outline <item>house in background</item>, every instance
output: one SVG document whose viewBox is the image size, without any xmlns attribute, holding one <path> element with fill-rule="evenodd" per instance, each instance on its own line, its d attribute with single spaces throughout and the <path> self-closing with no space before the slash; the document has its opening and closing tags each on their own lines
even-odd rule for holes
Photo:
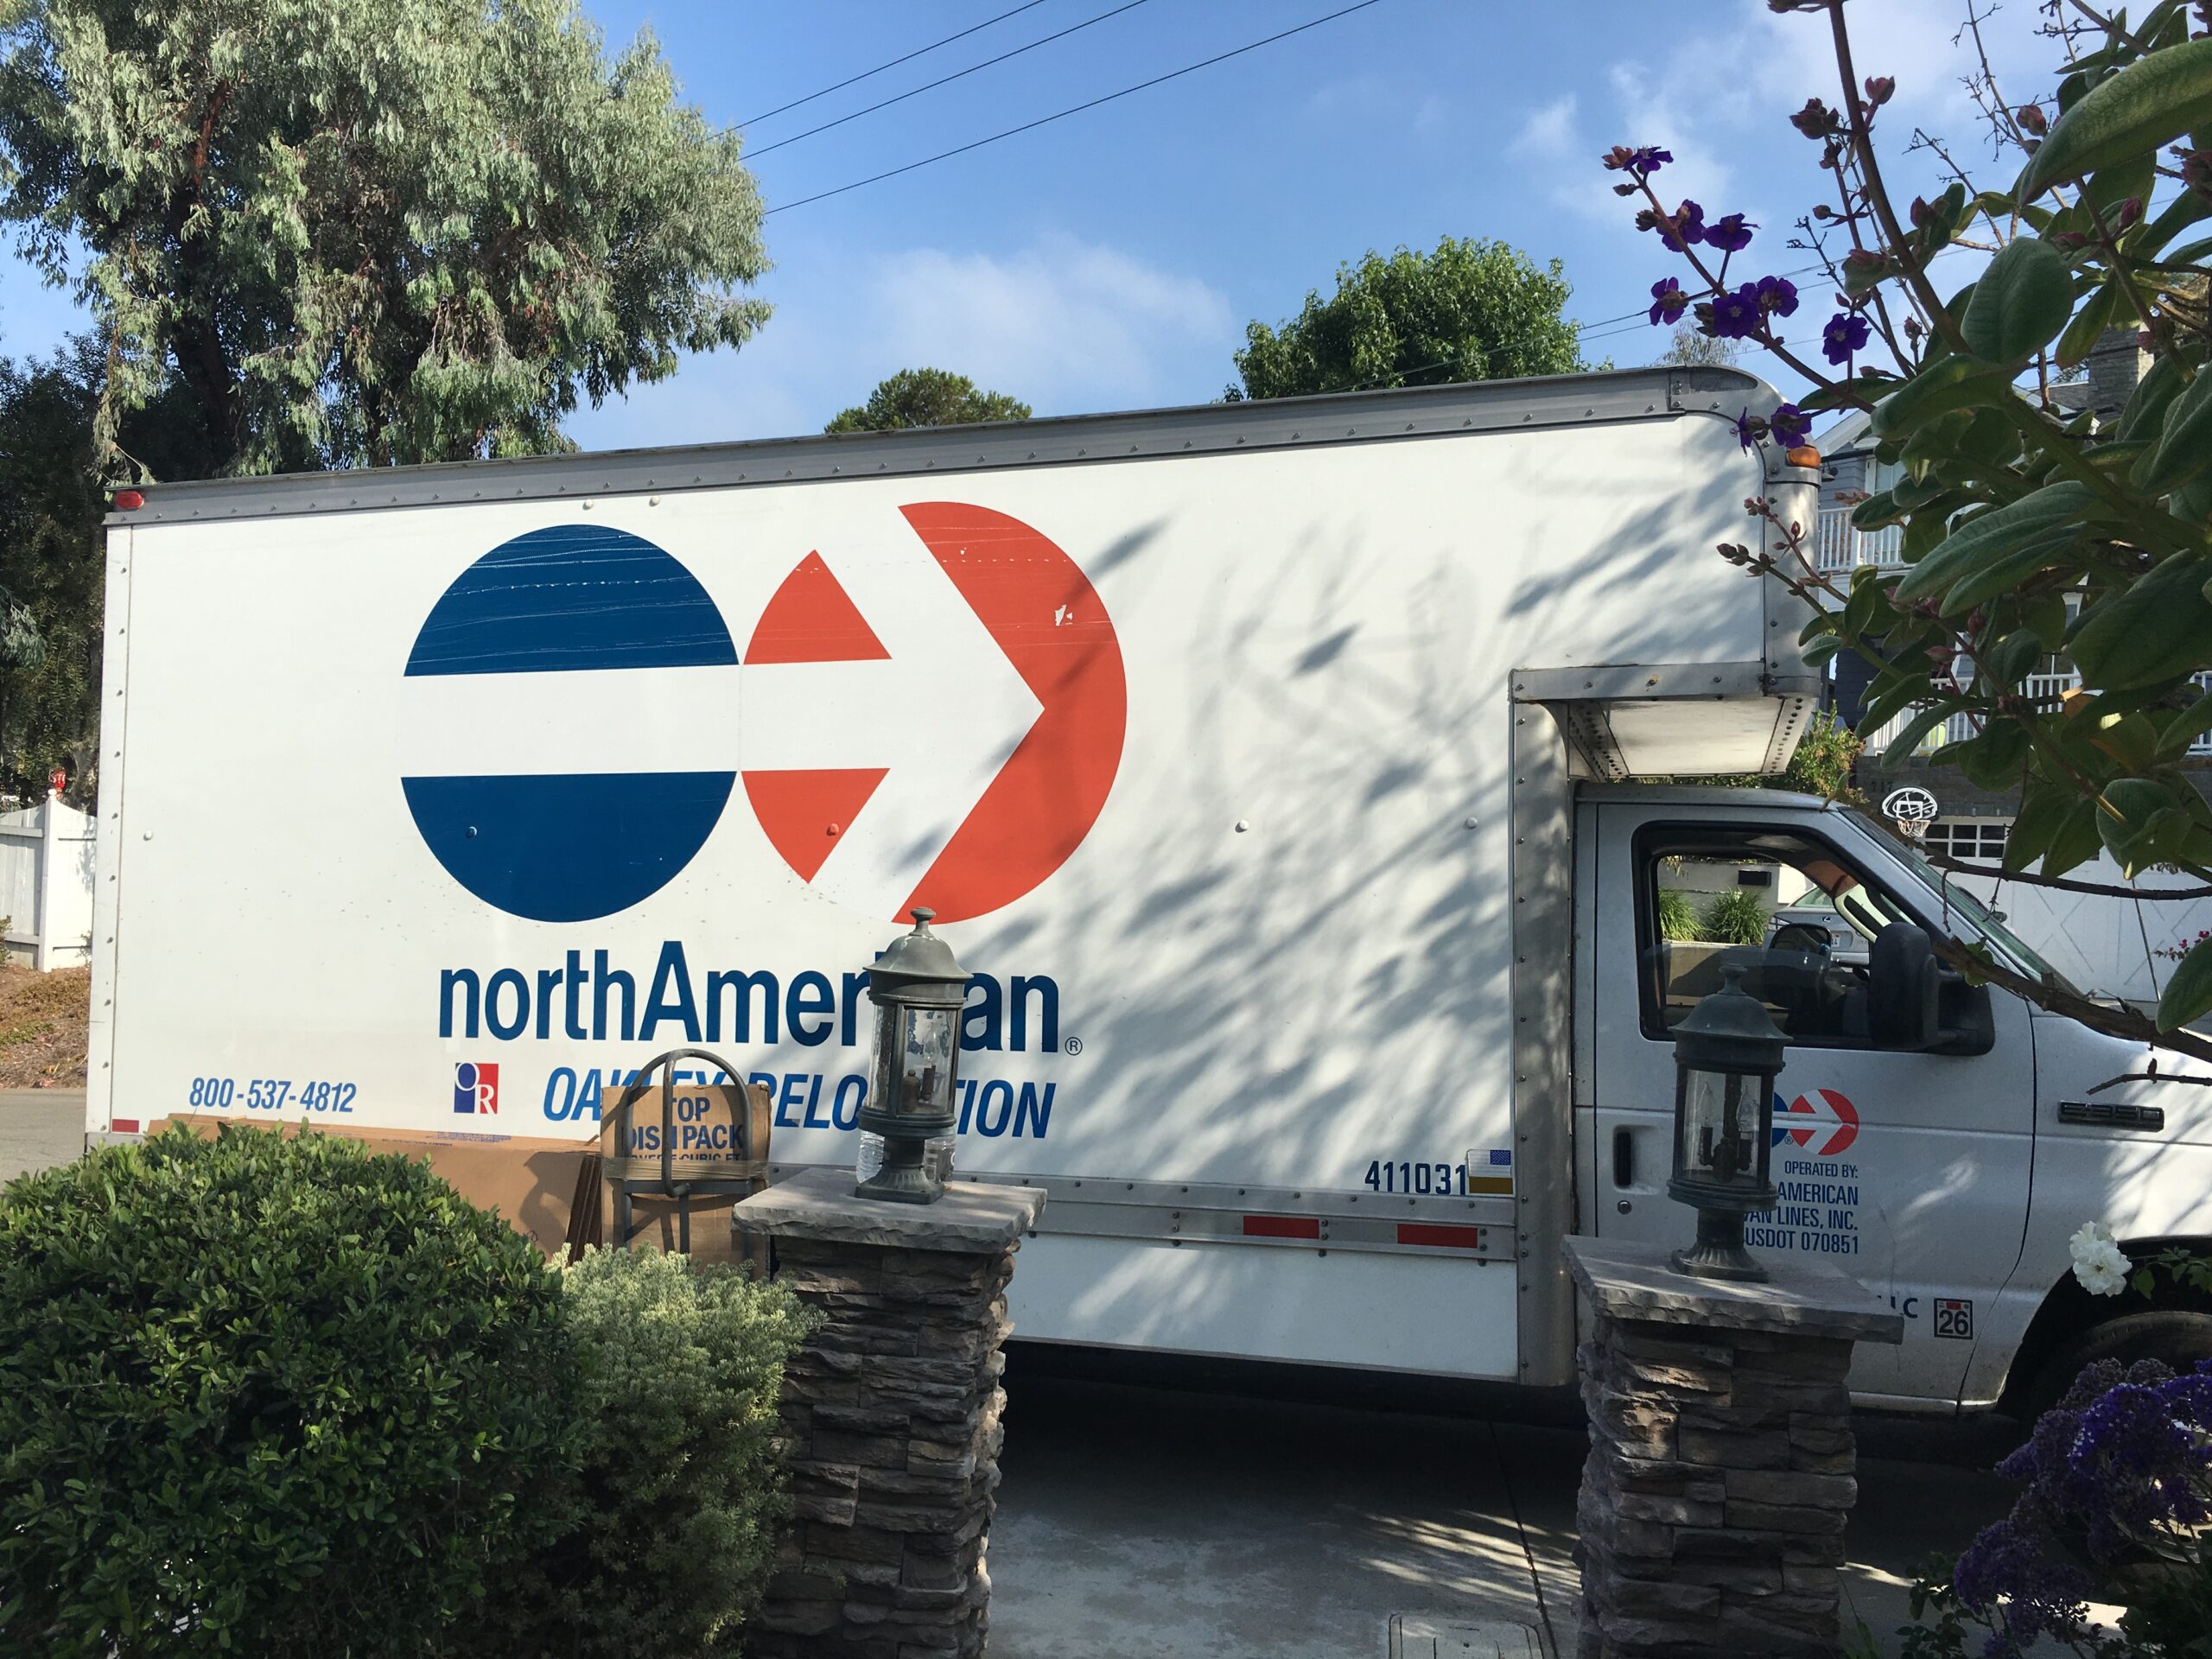
<svg viewBox="0 0 2212 1659">
<path fill-rule="evenodd" d="M 1935 797 L 1938 812 L 1927 831 L 1926 848 L 1960 859 L 1993 863 L 2001 856 L 2018 808 L 2018 791 L 1998 795 L 1973 785 L 1958 769 L 1932 763 L 1942 745 L 1974 736 L 1977 728 L 1970 716 L 1955 716 L 1906 754 L 1892 753 L 1890 742 L 1907 721 L 1901 716 L 1879 730 L 1860 732 L 1867 745 L 1858 767 L 1859 789 L 1877 804 L 1899 786 L 1916 785 Z M 1853 411 L 1815 438 L 1822 457 L 1822 475 L 1814 546 L 1815 564 L 1823 573 L 1843 581 L 1859 565 L 1902 568 L 1899 526 L 1862 532 L 1849 522 L 1856 500 L 1897 483 L 1902 468 L 1877 456 L 1866 413 Z M 2111 329 L 2100 340 L 2079 378 L 2053 387 L 2054 402 L 2072 411 L 2089 407 L 2103 420 L 2117 416 L 2150 363 L 2132 330 Z M 1834 658 L 1834 697 L 1840 720 L 1857 728 L 1874 667 L 1847 651 Z M 2054 701 L 2082 683 L 2069 658 L 2051 655 L 2038 664 L 2024 688 L 2031 696 Z M 2212 733 L 2193 743 L 2189 755 L 2200 791 L 2212 798 Z M 2198 677 L 2212 690 L 2212 674 Z"/>
</svg>

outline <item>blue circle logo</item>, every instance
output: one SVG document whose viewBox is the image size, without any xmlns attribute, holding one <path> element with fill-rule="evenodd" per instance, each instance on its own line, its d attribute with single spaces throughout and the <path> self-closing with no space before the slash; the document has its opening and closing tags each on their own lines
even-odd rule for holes
<svg viewBox="0 0 2212 1659">
<path fill-rule="evenodd" d="M 408 774 L 401 781 L 416 825 L 442 868 L 474 896 L 511 914 L 550 923 L 594 919 L 636 905 L 674 879 L 707 841 L 728 802 L 736 774 L 730 770 L 575 771 Z M 727 626 L 705 589 L 681 563 L 645 538 L 608 526 L 563 525 L 518 535 L 477 560 L 443 593 L 421 628 L 404 671 L 410 680 L 463 676 L 554 676 L 581 672 L 737 665 L 738 655 Z"/>
</svg>

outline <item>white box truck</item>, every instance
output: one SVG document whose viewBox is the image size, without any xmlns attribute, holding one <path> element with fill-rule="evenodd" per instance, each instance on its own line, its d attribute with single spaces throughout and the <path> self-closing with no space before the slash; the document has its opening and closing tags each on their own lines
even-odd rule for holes
<svg viewBox="0 0 2212 1659">
<path fill-rule="evenodd" d="M 2069 1278 L 2066 1236 L 2092 1217 L 2143 1243 L 2212 1236 L 2212 1094 L 2184 1064 L 1948 978 L 1925 1010 L 1913 930 L 1956 930 L 2031 971 L 2034 957 L 1878 825 L 1815 798 L 1664 780 L 1781 769 L 1821 689 L 1798 658 L 1799 601 L 1716 557 L 1756 494 L 1809 524 L 1816 474 L 1738 445 L 1733 417 L 1775 394 L 1733 370 L 1656 370 L 967 428 L 160 486 L 110 519 L 89 1133 L 102 1141 L 191 1111 L 366 1129 L 593 1136 L 601 1090 L 663 1049 L 703 1046 L 771 1090 L 779 1165 L 849 1162 L 865 1079 L 863 967 L 923 905 L 976 974 L 964 1020 L 957 1170 L 1051 1192 L 1013 1293 L 1026 1338 L 1554 1383 L 1571 1376 L 1575 1306 L 1556 1251 L 1562 1234 L 1683 1240 L 1693 1217 L 1665 1196 L 1675 1022 L 1736 958 L 1789 1037 L 1772 1160 L 1781 1202 L 1750 1229 L 1754 1249 L 1846 1268 L 1905 1317 L 1904 1346 L 1864 1351 L 1853 1382 L 1865 1397 L 1936 1411 L 1986 1406 L 2087 1351 L 2212 1353 L 2212 1317 L 2187 1303 L 2093 1303 Z M 1811 903 L 1850 922 L 1859 951 L 1814 928 L 1731 944 L 1725 909 Z"/>
</svg>

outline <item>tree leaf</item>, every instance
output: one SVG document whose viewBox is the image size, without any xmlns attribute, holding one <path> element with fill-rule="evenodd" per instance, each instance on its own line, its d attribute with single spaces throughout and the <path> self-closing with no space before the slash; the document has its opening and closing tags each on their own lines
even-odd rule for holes
<svg viewBox="0 0 2212 1659">
<path fill-rule="evenodd" d="M 2197 943 L 2174 969 L 2160 997 L 2156 1017 L 2158 1028 L 2165 1033 L 2179 1029 L 2212 1011 L 2212 939 Z"/>
<path fill-rule="evenodd" d="M 2087 683 L 2107 692 L 2158 684 L 2202 667 L 2212 654 L 2212 606 L 2203 589 L 2212 565 L 2190 555 L 2176 555 L 2124 588 L 2114 589 L 2085 612 L 2069 648 Z"/>
<path fill-rule="evenodd" d="M 1859 725 L 1862 731 L 1876 731 L 1898 715 L 1927 701 L 1930 693 L 1924 670 L 1918 674 L 1906 678 L 1904 683 L 1884 694 L 1870 698 L 1865 705 Z"/>
<path fill-rule="evenodd" d="M 2212 467 L 2212 372 L 2201 368 L 2187 388 L 2179 393 L 2167 408 L 2157 446 L 2147 456 L 2139 459 L 2130 475 L 2134 486 L 2149 495 L 2164 495 Z"/>
<path fill-rule="evenodd" d="M 2120 415 L 2117 435 L 2122 441 L 2156 440 L 2167 407 L 2183 387 L 2179 359 L 2171 354 L 2158 357 L 2135 387 Z"/>
<path fill-rule="evenodd" d="M 2085 527 L 2076 524 L 2059 524 L 2039 534 L 2009 552 L 1999 555 L 1959 580 L 1942 599 L 1940 613 L 1947 616 L 1956 615 L 2008 591 L 2057 561 L 2060 555 L 2082 539 Z"/>
<path fill-rule="evenodd" d="M 1981 734 L 1963 743 L 1946 745 L 1947 756 L 1960 766 L 1968 779 L 1984 790 L 2005 791 L 2020 781 L 2030 744 L 2029 733 L 2014 721 L 1993 719 Z"/>
<path fill-rule="evenodd" d="M 2075 315 L 2060 336 L 2056 350 L 2056 359 L 2063 367 L 2073 367 L 2085 359 L 2111 321 L 2123 296 L 2116 279 L 2106 282 Z"/>
<path fill-rule="evenodd" d="M 2032 631 L 2023 628 L 2006 636 L 1996 646 L 1981 656 L 1979 665 L 1981 673 L 1998 687 L 2008 689 L 2018 684 L 2044 654 L 2041 642 Z"/>
<path fill-rule="evenodd" d="M 2161 732 L 2154 757 L 2156 760 L 2168 762 L 2180 759 L 2196 738 L 2207 731 L 2212 731 L 2212 690 L 2207 690 L 2194 702 L 2180 712 Z"/>
<path fill-rule="evenodd" d="M 2101 791 L 2104 805 L 2096 813 L 2097 831 L 2103 844 L 2131 878 L 2142 865 L 2152 861 L 2146 849 L 2166 815 L 2175 807 L 2173 798 L 2164 787 L 2149 779 L 2120 778 L 2107 783 Z"/>
<path fill-rule="evenodd" d="M 2145 150 L 2154 150 L 2212 119 L 2212 38 L 2157 51 L 2095 86 L 2065 109 L 2029 162 L 2015 194 L 2020 203 L 2031 202 L 2060 181 L 2082 178 Z"/>
<path fill-rule="evenodd" d="M 1903 516 L 1903 510 L 1897 506 L 1893 494 L 1888 489 L 1874 493 L 1851 508 L 1851 522 L 1854 527 L 1862 530 L 1875 530 L 1894 522 Z"/>
<path fill-rule="evenodd" d="M 2028 597 L 2022 601 L 2021 613 L 2024 624 L 2033 631 L 2046 652 L 2056 652 L 2062 644 L 2069 619 L 2063 596 L 2055 594 L 2045 594 Z"/>
<path fill-rule="evenodd" d="M 1986 563 L 2029 544 L 2055 529 L 2078 531 L 2082 516 L 2095 496 L 2087 485 L 2070 480 L 2047 486 L 2010 505 L 1985 512 L 1955 527 L 1933 551 L 1906 572 L 1894 594 L 1899 605 L 1910 605 L 1946 592 L 1953 583 Z"/>
<path fill-rule="evenodd" d="M 2145 225 L 2141 233 L 2133 240 L 2132 250 L 2139 257 L 2150 258 L 2179 232 L 2212 214 L 2212 202 L 2194 192 L 2185 191 Z M 2177 263 L 2189 263 L 2176 255 Z"/>
<path fill-rule="evenodd" d="M 2038 779 L 2031 779 L 2024 791 L 2022 801 L 2001 859 L 2004 868 L 2019 870 L 2046 853 L 2080 798 L 2069 791 Z"/>
<path fill-rule="evenodd" d="M 2202 524 L 2212 520 L 2212 472 L 2206 472 L 2171 493 L 2166 499 L 2169 512 L 2186 524 Z"/>
<path fill-rule="evenodd" d="M 1908 756 L 1913 753 L 1923 739 L 1962 705 L 1955 699 L 1945 699 L 1923 709 L 1891 740 L 1885 753 Z"/>
<path fill-rule="evenodd" d="M 2066 259 L 2050 244 L 2037 238 L 2016 238 L 1995 256 L 1978 280 L 1959 327 L 1969 350 L 1984 363 L 2018 366 L 2048 342 L 2065 326 L 2074 302 L 2072 280 Z"/>
<path fill-rule="evenodd" d="M 1995 395 L 2010 396 L 2008 386 L 2000 368 L 1974 358 L 1954 355 L 1925 367 L 1876 404 L 1871 418 L 1871 429 L 1877 437 L 1901 436 L 1923 421 Z"/>
<path fill-rule="evenodd" d="M 2095 821 L 2101 814 L 2094 801 L 2080 800 L 2069 810 L 2051 839 L 2051 844 L 2043 857 L 2042 874 L 2059 876 L 2096 855 L 2102 845 Z"/>
</svg>

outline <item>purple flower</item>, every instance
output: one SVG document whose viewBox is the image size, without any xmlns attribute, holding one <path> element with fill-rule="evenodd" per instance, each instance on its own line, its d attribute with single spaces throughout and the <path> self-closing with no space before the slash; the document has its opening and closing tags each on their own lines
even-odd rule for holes
<svg viewBox="0 0 2212 1659">
<path fill-rule="evenodd" d="M 1988 1652 L 2011 1659 L 2044 1632 L 2075 1643 L 2086 1633 L 2086 1599 L 2120 1599 L 2088 1572 L 2186 1540 L 2212 1515 L 2212 1365 L 2178 1377 L 2155 1362 L 2100 1362 L 2086 1370 L 2059 1404 L 2037 1421 L 2030 1442 L 1998 1465 L 2000 1475 L 2026 1483 L 2007 1517 L 1983 1531 L 1957 1563 L 1951 1585 L 1967 1610 L 1994 1628 Z"/>
<path fill-rule="evenodd" d="M 1752 448 L 1764 430 L 1764 423 L 1751 416 L 1747 408 L 1740 412 L 1735 428 L 1741 448 L 1747 451 Z"/>
<path fill-rule="evenodd" d="M 1639 181 L 1674 160 L 1670 151 L 1657 146 L 1629 147 L 1616 145 L 1601 158 L 1602 165 L 1609 170 L 1625 170 Z"/>
<path fill-rule="evenodd" d="M 1712 305 L 1712 334 L 1721 339 L 1747 339 L 1759 333 L 1764 318 L 1756 285 L 1747 283 L 1733 291 L 1715 296 Z"/>
<path fill-rule="evenodd" d="M 1787 317 L 1794 314 L 1799 304 L 1797 291 L 1794 284 L 1785 278 L 1770 276 L 1759 279 L 1756 285 L 1756 291 L 1762 310 Z"/>
<path fill-rule="evenodd" d="M 1706 233 L 1702 207 L 1694 200 L 1683 200 L 1673 215 L 1658 217 L 1655 224 L 1666 245 L 1678 252 L 1705 238 Z"/>
<path fill-rule="evenodd" d="M 1674 277 L 1669 277 L 1653 284 L 1650 290 L 1655 301 L 1648 313 L 1651 323 L 1656 326 L 1664 323 L 1670 324 L 1675 321 L 1688 308 L 1690 301 Z"/>
<path fill-rule="evenodd" d="M 1757 226 L 1747 224 L 1742 213 L 1733 213 L 1716 220 L 1702 231 L 1705 243 L 1726 253 L 1734 253 L 1747 246 L 1752 238 L 1751 232 Z"/>
<path fill-rule="evenodd" d="M 1777 406 L 1769 423 L 1770 434 L 1777 443 L 1786 448 L 1793 448 L 1804 443 L 1809 435 L 1810 420 L 1795 404 L 1785 403 Z"/>
<path fill-rule="evenodd" d="M 1865 319 L 1854 312 L 1842 311 L 1830 317 L 1822 331 L 1823 353 L 1832 365 L 1843 365 L 1858 351 L 1864 349 L 1870 337 L 1870 327 Z"/>
</svg>

